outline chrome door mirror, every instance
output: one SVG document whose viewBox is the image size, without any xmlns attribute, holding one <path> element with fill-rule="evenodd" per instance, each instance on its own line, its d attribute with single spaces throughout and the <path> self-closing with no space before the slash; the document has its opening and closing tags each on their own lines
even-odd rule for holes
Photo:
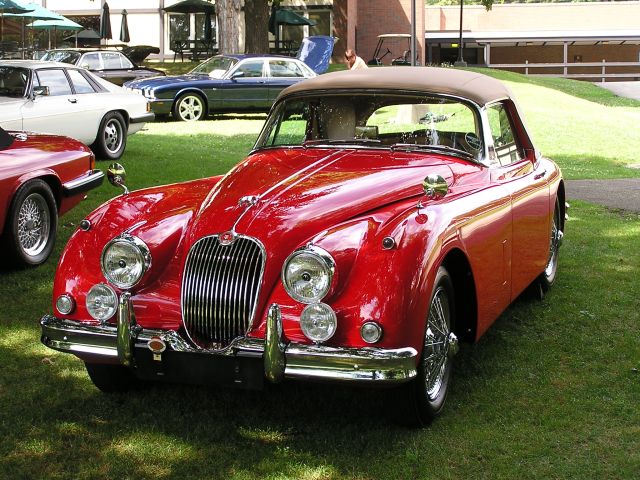
<svg viewBox="0 0 640 480">
<path fill-rule="evenodd" d="M 449 187 L 447 182 L 441 175 L 435 174 L 431 174 L 424 178 L 422 185 L 424 192 L 428 199 L 433 200 L 438 200 L 444 197 L 448 192 Z"/>
<path fill-rule="evenodd" d="M 121 164 L 117 163 L 112 163 L 108 168 L 107 173 L 107 177 L 109 182 L 114 186 L 122 188 L 125 195 L 129 193 L 129 191 L 125 184 L 126 178 L 126 172 L 124 168 Z"/>
<path fill-rule="evenodd" d="M 50 95 L 50 91 L 48 86 L 35 86 L 33 89 L 33 93 L 34 97 L 37 96 L 48 96 Z"/>
</svg>

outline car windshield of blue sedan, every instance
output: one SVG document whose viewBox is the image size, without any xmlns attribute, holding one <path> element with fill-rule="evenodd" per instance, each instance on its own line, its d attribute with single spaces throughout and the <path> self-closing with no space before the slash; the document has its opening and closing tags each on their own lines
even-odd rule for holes
<svg viewBox="0 0 640 480">
<path fill-rule="evenodd" d="M 220 56 L 215 56 L 202 63 L 192 70 L 190 73 L 195 74 L 205 74 L 217 79 L 221 78 L 231 67 L 237 63 L 237 60 L 233 58 Z"/>
<path fill-rule="evenodd" d="M 479 116 L 476 109 L 461 101 L 447 97 L 372 93 L 364 94 L 329 94 L 323 94 L 289 99 L 279 104 L 269 117 L 256 144 L 256 148 L 287 146 L 318 147 L 329 145 L 348 147 L 357 146 L 378 148 L 439 150 L 477 160 L 482 158 L 483 147 Z"/>
<path fill-rule="evenodd" d="M 25 68 L 2 66 L 0 69 L 0 96 L 17 97 L 21 97 L 25 96 L 25 91 L 29 76 L 29 71 Z"/>
</svg>

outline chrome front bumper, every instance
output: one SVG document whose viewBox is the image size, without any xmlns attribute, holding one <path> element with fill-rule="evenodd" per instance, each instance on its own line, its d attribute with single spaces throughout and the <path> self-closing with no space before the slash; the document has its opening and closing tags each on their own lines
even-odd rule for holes
<svg viewBox="0 0 640 480">
<path fill-rule="evenodd" d="M 42 333 L 41 342 L 50 348 L 73 354 L 86 361 L 102 363 L 116 363 L 136 368 L 136 351 L 147 349 L 147 342 L 157 337 L 166 343 L 167 351 L 178 354 L 196 354 L 201 360 L 205 355 L 211 362 L 228 357 L 263 359 L 264 377 L 274 383 L 281 382 L 284 378 L 314 380 L 331 382 L 336 381 L 376 384 L 394 384 L 408 381 L 416 376 L 417 351 L 413 348 L 385 349 L 371 347 L 361 348 L 346 348 L 290 343 L 284 342 L 280 309 L 275 303 L 269 308 L 265 340 L 246 337 L 237 339 L 222 351 L 205 351 L 194 347 L 174 331 L 143 329 L 135 321 L 130 295 L 123 292 L 119 304 L 117 326 L 107 325 L 88 325 L 47 315 L 41 319 Z M 164 352 L 156 360 L 162 364 Z"/>
</svg>

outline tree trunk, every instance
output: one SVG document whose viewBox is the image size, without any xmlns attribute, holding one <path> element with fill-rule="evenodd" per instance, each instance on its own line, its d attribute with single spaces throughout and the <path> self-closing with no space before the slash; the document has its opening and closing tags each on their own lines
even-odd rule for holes
<svg viewBox="0 0 640 480">
<path fill-rule="evenodd" d="M 240 22 L 241 4 L 241 0 L 217 0 L 216 5 L 218 18 L 219 36 L 219 52 L 225 54 L 234 54 L 239 53 Z"/>
<path fill-rule="evenodd" d="M 269 45 L 268 24 L 270 11 L 269 9 L 268 0 L 245 0 L 245 49 L 246 53 L 258 53 L 263 54 L 269 52 Z"/>
</svg>

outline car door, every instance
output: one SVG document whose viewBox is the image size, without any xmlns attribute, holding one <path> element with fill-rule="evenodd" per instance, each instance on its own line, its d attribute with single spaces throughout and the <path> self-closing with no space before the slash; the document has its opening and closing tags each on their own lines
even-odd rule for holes
<svg viewBox="0 0 640 480">
<path fill-rule="evenodd" d="M 264 110 L 270 107 L 268 99 L 268 86 L 265 68 L 265 63 L 263 59 L 256 59 L 250 58 L 242 61 L 230 72 L 229 78 L 225 80 L 221 86 L 223 89 L 223 109 L 231 111 L 246 110 Z"/>
<path fill-rule="evenodd" d="M 268 77 L 269 91 L 268 95 L 270 105 L 274 102 L 279 93 L 285 88 L 299 82 L 305 78 L 305 73 L 300 65 L 295 61 L 287 59 L 270 59 L 268 62 Z"/>
<path fill-rule="evenodd" d="M 506 102 L 499 102 L 486 107 L 493 144 L 491 155 L 493 159 L 492 180 L 504 186 L 509 192 L 511 199 L 512 222 L 511 271 L 511 295 L 513 299 L 523 291 L 544 269 L 548 258 L 550 231 L 549 188 L 547 174 L 533 156 L 533 151 L 528 151 L 525 147 L 526 142 L 518 137 L 517 132 L 523 130 L 516 127 L 518 121 L 514 116 L 515 108 Z"/>
<path fill-rule="evenodd" d="M 44 68 L 36 71 L 33 77 L 33 86 L 48 87 L 49 95 L 37 95 L 33 100 L 24 104 L 22 108 L 23 128 L 28 131 L 43 132 L 69 136 L 88 144 L 92 143 L 95 138 L 97 129 L 93 115 L 88 114 L 85 104 L 80 97 L 75 93 L 64 69 L 60 68 Z"/>
</svg>

